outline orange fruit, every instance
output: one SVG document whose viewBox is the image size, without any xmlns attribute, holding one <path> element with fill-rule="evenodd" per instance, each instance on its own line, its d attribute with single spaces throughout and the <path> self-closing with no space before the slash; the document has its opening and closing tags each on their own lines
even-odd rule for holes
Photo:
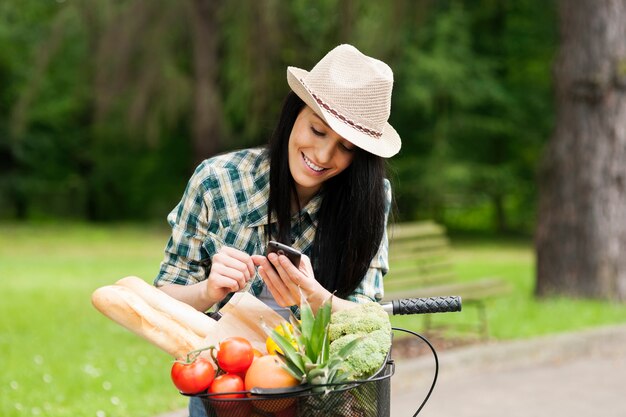
<svg viewBox="0 0 626 417">
<path fill-rule="evenodd" d="M 255 359 L 248 369 L 245 379 L 245 389 L 250 390 L 253 388 L 286 388 L 299 385 L 300 381 L 292 376 L 288 371 L 284 369 L 282 361 L 276 355 L 268 355 Z M 254 406 L 259 409 L 270 412 L 275 412 L 280 411 L 290 406 L 296 400 L 287 398 L 286 399 L 270 400 L 259 400 L 253 401 Z"/>
</svg>

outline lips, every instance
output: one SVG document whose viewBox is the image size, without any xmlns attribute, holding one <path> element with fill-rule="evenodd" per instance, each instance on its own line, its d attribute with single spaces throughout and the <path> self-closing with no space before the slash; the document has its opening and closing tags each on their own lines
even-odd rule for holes
<svg viewBox="0 0 626 417">
<path fill-rule="evenodd" d="M 301 154 L 304 162 L 310 169 L 318 173 L 320 173 L 326 170 L 326 168 L 321 167 L 315 164 L 308 158 L 303 153 Z"/>
</svg>

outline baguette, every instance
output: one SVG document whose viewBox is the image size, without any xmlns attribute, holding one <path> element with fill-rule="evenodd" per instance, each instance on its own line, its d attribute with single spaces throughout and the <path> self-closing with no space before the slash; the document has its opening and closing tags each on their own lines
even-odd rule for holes
<svg viewBox="0 0 626 417">
<path fill-rule="evenodd" d="M 116 284 L 129 289 L 135 293 L 140 297 L 150 306 L 176 322 L 180 325 L 193 331 L 195 334 L 203 339 L 213 334 L 217 325 L 217 322 L 189 305 L 172 297 L 141 279 L 137 277 L 129 276 L 119 280 Z"/>
<path fill-rule="evenodd" d="M 95 308 L 114 321 L 160 348 L 177 359 L 184 358 L 188 352 L 204 346 L 204 340 L 192 331 L 152 307 L 143 299 L 133 291 L 123 286 L 117 285 L 109 285 L 97 289 L 92 295 L 92 302 Z"/>
</svg>

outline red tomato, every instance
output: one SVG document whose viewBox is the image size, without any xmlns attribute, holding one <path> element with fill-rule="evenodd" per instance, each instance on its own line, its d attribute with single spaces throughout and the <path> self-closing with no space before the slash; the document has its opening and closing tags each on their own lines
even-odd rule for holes
<svg viewBox="0 0 626 417">
<path fill-rule="evenodd" d="M 194 361 L 187 363 L 180 361 L 174 362 L 171 371 L 171 378 L 175 386 L 182 392 L 186 394 L 196 394 L 205 390 L 210 386 L 214 379 L 215 375 L 215 370 L 211 362 L 207 358 L 197 357 Z"/>
<path fill-rule="evenodd" d="M 231 392 L 244 391 L 244 382 L 242 378 L 238 375 L 232 374 L 222 374 L 215 379 L 209 388 L 209 393 L 226 393 Z M 245 393 L 240 393 L 236 394 L 231 394 L 217 395 L 211 397 L 213 398 L 225 399 L 230 398 L 241 398 L 245 397 Z"/>
<path fill-rule="evenodd" d="M 251 364 L 255 357 L 253 348 L 249 341 L 241 337 L 230 337 L 221 342 L 217 354 L 217 361 L 220 368 L 229 373 L 244 373 Z"/>
</svg>

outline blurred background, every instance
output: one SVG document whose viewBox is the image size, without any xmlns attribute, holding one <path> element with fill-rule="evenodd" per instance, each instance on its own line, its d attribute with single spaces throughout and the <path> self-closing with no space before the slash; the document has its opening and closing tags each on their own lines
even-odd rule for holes
<svg viewBox="0 0 626 417">
<path fill-rule="evenodd" d="M 386 2 L 320 0 L 316 1 L 183 1 L 159 0 L 23 1 L 7 0 L 0 7 L 0 216 L 5 219 L 78 219 L 90 221 L 161 220 L 178 201 L 196 163 L 216 153 L 266 143 L 287 90 L 286 69 L 288 65 L 309 69 L 331 48 L 345 41 L 388 63 L 396 73 L 391 122 L 403 139 L 402 152 L 389 163 L 401 220 L 432 218 L 454 229 L 531 234 L 536 197 L 535 176 L 539 155 L 551 132 L 553 120 L 551 65 L 558 40 L 553 2 L 519 1 L 421 1 L 397 0 Z"/>
<path fill-rule="evenodd" d="M 157 273 L 169 232 L 165 217 L 179 201 L 192 171 L 201 160 L 221 152 L 265 144 L 275 125 L 281 103 L 287 93 L 286 66 L 310 69 L 328 50 L 345 41 L 391 65 L 395 77 L 391 121 L 403 140 L 402 152 L 387 162 L 397 205 L 396 223 L 425 223 L 445 245 L 454 285 L 481 287 L 473 294 L 483 307 L 432 320 L 393 319 L 393 324 L 428 333 L 441 349 L 542 336 L 626 322 L 626 180 L 626 98 L 626 5 L 624 1 L 458 0 L 289 0 L 0 0 L 0 367 L 0 416 L 151 416 L 186 405 L 169 380 L 170 357 L 98 313 L 89 303 L 93 290 L 132 274 L 151 282 Z M 397 353 L 411 356 L 419 353 L 393 342 Z"/>
</svg>

